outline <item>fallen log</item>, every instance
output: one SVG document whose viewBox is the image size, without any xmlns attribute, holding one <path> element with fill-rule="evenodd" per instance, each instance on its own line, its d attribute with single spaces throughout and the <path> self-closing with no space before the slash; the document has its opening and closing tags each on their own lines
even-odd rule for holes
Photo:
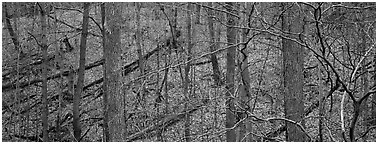
<svg viewBox="0 0 378 144">
<path fill-rule="evenodd" d="M 124 73 L 125 74 L 127 74 L 134 71 L 135 70 L 139 67 L 138 64 L 139 59 L 123 67 Z M 20 83 L 18 87 L 20 88 L 24 88 L 34 84 L 42 82 L 42 80 L 41 78 L 37 78 L 32 80 Z M 58 73 L 48 77 L 47 80 L 50 80 L 58 78 L 62 75 L 63 76 L 68 76 L 69 73 L 76 72 L 79 70 L 77 69 L 73 70 L 67 70 L 60 73 Z M 93 68 L 104 64 L 104 60 L 102 59 L 100 60 L 99 60 L 86 66 L 85 65 L 85 70 L 88 70 Z M 16 88 L 16 83 L 12 82 L 14 83 L 7 84 L 2 86 L 2 91 L 5 92 L 12 90 Z M 147 59 L 155 53 L 161 49 L 161 47 L 158 47 L 153 50 L 145 55 L 143 59 Z M 101 79 L 100 82 L 102 82 Z"/>
<path fill-rule="evenodd" d="M 127 137 L 125 141 L 130 142 L 140 139 L 141 139 L 147 135 L 153 136 L 154 135 L 156 135 L 156 133 L 154 134 L 152 132 L 157 130 L 161 128 L 166 128 L 178 123 L 179 122 L 184 119 L 187 114 L 191 114 L 198 110 L 202 107 L 207 105 L 208 104 L 208 100 L 205 100 L 201 103 L 203 104 L 198 105 L 193 108 L 189 110 L 185 110 L 177 114 L 169 116 L 170 117 L 163 118 L 158 122 L 154 125 L 152 125 L 142 130 Z"/>
</svg>

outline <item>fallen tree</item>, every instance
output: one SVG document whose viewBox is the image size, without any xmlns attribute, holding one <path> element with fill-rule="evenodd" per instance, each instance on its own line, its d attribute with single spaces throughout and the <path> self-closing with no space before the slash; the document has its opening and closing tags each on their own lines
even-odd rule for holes
<svg viewBox="0 0 378 144">
<path fill-rule="evenodd" d="M 139 66 L 138 61 L 139 63 L 139 58 L 131 63 L 128 64 L 122 68 L 124 76 L 136 70 Z M 34 84 L 42 82 L 42 78 L 35 78 L 35 79 L 19 83 L 17 88 L 24 88 Z M 68 76 L 69 73 L 77 72 L 79 70 L 77 69 L 73 70 L 68 70 L 52 75 L 47 78 L 47 80 L 50 80 L 58 78 L 62 75 L 63 76 Z M 2 91 L 5 92 L 10 91 L 16 89 L 16 82 L 12 82 L 2 86 Z M 85 70 L 89 70 L 95 67 L 100 66 L 104 64 L 104 60 L 102 59 L 85 66 Z M 158 47 L 144 55 L 144 59 L 146 60 L 158 51 L 162 49 L 163 48 L 158 46 Z M 86 86 L 85 85 L 84 90 L 92 86 L 103 82 L 103 78 L 102 77 L 92 82 Z M 201 65 L 210 63 L 209 59 L 208 61 L 205 61 L 192 64 L 194 65 Z M 32 63 L 33 65 L 38 64 L 40 64 L 40 62 L 36 62 L 38 63 Z"/>
<path fill-rule="evenodd" d="M 193 108 L 188 110 L 184 110 L 176 114 L 166 117 L 162 118 L 156 122 L 155 121 L 155 125 L 152 125 L 129 136 L 126 139 L 127 142 L 130 142 L 141 139 L 147 136 L 153 136 L 157 134 L 158 133 L 153 133 L 153 132 L 162 128 L 164 128 L 163 129 L 174 125 L 184 119 L 187 114 L 191 114 L 195 112 L 204 106 L 205 106 L 208 104 L 208 100 L 203 100 L 201 104 L 198 105 L 193 107 Z"/>
<path fill-rule="evenodd" d="M 138 68 L 138 61 L 140 60 L 136 60 L 131 63 L 123 67 L 124 73 L 125 74 L 132 72 Z M 20 88 L 24 88 L 34 84 L 42 82 L 42 80 L 41 78 L 37 78 L 32 80 L 20 83 L 19 83 L 18 87 Z M 69 73 L 77 72 L 79 70 L 77 69 L 73 70 L 67 70 L 60 73 L 55 74 L 48 77 L 47 79 L 50 80 L 58 78 L 62 75 L 63 76 L 68 76 Z M 104 64 L 104 60 L 102 59 L 85 66 L 85 70 L 88 70 L 98 66 L 100 66 Z M 14 82 L 12 82 L 8 84 L 2 86 L 3 92 L 6 92 L 12 90 L 16 88 L 16 83 Z M 145 55 L 143 59 L 147 59 L 155 53 L 161 49 L 161 47 L 158 47 L 153 50 Z M 34 65 L 39 63 L 39 62 L 37 63 L 31 63 Z"/>
</svg>

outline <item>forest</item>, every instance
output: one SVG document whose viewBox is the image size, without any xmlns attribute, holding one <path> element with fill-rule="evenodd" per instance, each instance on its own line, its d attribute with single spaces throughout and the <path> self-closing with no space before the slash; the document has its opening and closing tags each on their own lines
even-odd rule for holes
<svg viewBox="0 0 378 144">
<path fill-rule="evenodd" d="M 376 142 L 376 2 L 370 2 L 117 2 L 2 2 L 2 88 L 1 99 L 2 115 L 2 142 L 8 142 Z"/>
</svg>

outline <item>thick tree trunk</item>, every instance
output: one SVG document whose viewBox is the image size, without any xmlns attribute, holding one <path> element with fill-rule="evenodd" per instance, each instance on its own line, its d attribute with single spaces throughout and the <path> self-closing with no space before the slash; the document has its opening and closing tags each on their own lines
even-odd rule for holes
<svg viewBox="0 0 378 144">
<path fill-rule="evenodd" d="M 107 4 L 107 8 L 108 12 L 106 12 L 107 16 L 107 25 L 106 29 L 110 31 L 106 35 L 105 55 L 105 71 L 106 75 L 105 80 L 107 89 L 106 94 L 108 98 L 106 111 L 108 114 L 108 119 L 109 141 L 117 142 L 124 141 L 126 136 L 125 130 L 126 128 L 124 113 L 125 100 L 124 96 L 120 94 L 121 88 L 120 90 L 121 82 L 120 78 L 121 72 L 119 65 L 121 49 L 121 41 L 120 37 L 121 33 L 122 17 L 122 5 L 115 3 L 110 3 L 112 4 Z"/>
<path fill-rule="evenodd" d="M 303 67 L 304 63 L 303 58 L 303 48 L 298 44 L 293 41 L 287 39 L 283 39 L 282 49 L 283 59 L 283 71 L 284 101 L 284 109 L 286 118 L 304 124 L 304 121 L 301 121 L 301 117 L 304 113 L 304 107 L 303 98 L 304 100 L 303 89 L 304 80 L 303 71 Z M 302 32 L 302 25 L 301 20 L 298 9 L 295 4 L 285 12 L 282 18 L 282 24 L 283 30 L 289 32 L 298 33 Z M 286 122 L 287 129 L 286 130 L 286 141 L 306 141 L 306 136 L 304 132 L 296 125 L 288 122 Z M 285 8 L 292 4 L 284 3 Z"/>
<path fill-rule="evenodd" d="M 235 129 L 233 128 L 235 124 L 235 115 L 233 111 L 235 110 L 234 101 L 234 94 L 235 88 L 234 88 L 235 66 L 235 58 L 236 46 L 228 48 L 227 53 L 227 59 L 226 66 L 227 64 L 226 89 L 226 120 L 225 127 L 228 128 L 232 128 L 228 130 L 227 129 L 226 136 L 227 142 L 235 142 L 236 140 L 236 136 Z M 231 45 L 235 44 L 236 40 L 236 29 L 231 27 L 227 27 L 227 42 Z M 233 15 L 227 14 L 227 24 L 230 26 L 235 26 L 236 24 L 236 19 Z M 234 3 L 230 2 L 227 3 L 227 11 L 235 14 L 233 7 Z"/>
<path fill-rule="evenodd" d="M 48 54 L 48 48 L 47 43 L 46 30 L 47 26 L 46 21 L 45 8 L 44 10 L 45 4 L 43 3 L 38 3 L 40 4 L 41 18 L 40 20 L 41 24 L 41 43 L 43 56 L 42 73 L 42 80 L 43 78 L 42 87 L 42 125 L 43 129 L 42 130 L 43 136 L 43 140 L 44 142 L 48 142 L 49 141 L 48 130 L 48 113 L 49 115 L 48 108 L 48 103 L 47 82 L 47 78 L 48 72 L 47 74 L 48 62 L 48 58 L 47 60 Z"/>
<path fill-rule="evenodd" d="M 86 47 L 88 31 L 89 11 L 89 3 L 84 3 L 83 23 L 82 26 L 83 29 L 80 42 L 80 55 L 79 66 L 78 77 L 77 86 L 73 100 L 73 122 L 74 134 L 76 141 L 80 141 L 81 137 L 81 131 L 80 116 L 79 118 L 80 112 L 80 106 L 81 96 L 84 84 L 85 72 L 85 67 Z"/>
</svg>

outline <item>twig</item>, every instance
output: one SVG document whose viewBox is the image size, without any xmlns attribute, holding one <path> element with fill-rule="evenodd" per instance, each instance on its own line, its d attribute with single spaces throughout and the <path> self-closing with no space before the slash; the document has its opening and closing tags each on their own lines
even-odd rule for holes
<svg viewBox="0 0 378 144">
<path fill-rule="evenodd" d="M 52 19 L 57 21 L 58 22 L 63 24 L 77 31 L 82 31 L 82 28 L 76 28 L 76 27 L 69 24 L 61 20 L 57 19 L 54 17 L 50 15 L 47 15 L 48 17 Z M 96 37 L 102 37 L 102 36 L 91 32 L 87 32 L 90 34 Z M 98 23 L 94 21 L 94 18 L 93 20 L 98 27 L 99 25 L 100 30 L 101 29 L 100 25 Z"/>
<path fill-rule="evenodd" d="M 241 125 L 239 124 L 247 119 L 247 117 L 246 117 L 244 118 L 236 123 L 236 124 L 233 125 L 233 127 L 227 128 L 225 128 L 221 130 L 214 132 L 209 132 L 199 135 L 198 135 L 194 138 L 192 139 L 196 139 L 207 135 L 214 135 L 219 134 L 223 132 L 225 132 L 229 130 L 235 129 L 238 125 Z M 184 140 L 186 138 L 181 138 L 183 139 L 179 139 L 178 141 Z M 196 135 L 193 135 L 189 137 L 193 137 Z"/>
<path fill-rule="evenodd" d="M 357 141 L 367 135 L 370 131 L 371 130 L 375 129 L 376 127 L 377 126 L 372 126 L 371 128 L 370 126 L 368 130 L 365 131 L 367 132 L 365 132 L 358 138 L 355 140 Z"/>
<path fill-rule="evenodd" d="M 346 89 L 343 94 L 342 97 L 340 109 L 340 117 L 341 123 L 342 135 L 344 139 L 345 142 L 346 140 L 345 128 L 344 115 L 344 108 L 345 98 L 350 85 L 350 82 L 349 82 L 346 87 Z M 364 55 L 361 59 L 357 64 L 354 70 L 350 79 L 351 82 L 354 78 L 356 74 L 358 69 L 360 66 L 362 62 L 370 52 L 374 46 L 373 44 L 369 49 Z M 352 98 L 355 98 L 351 95 L 348 95 Z M 353 101 L 356 102 L 356 100 Z"/>
<path fill-rule="evenodd" d="M 331 139 L 331 141 L 335 142 L 335 139 L 332 134 L 331 130 L 330 130 L 328 125 L 326 124 L 328 123 L 324 123 L 329 134 L 329 136 Z"/>
<path fill-rule="evenodd" d="M 239 19 L 241 18 L 237 15 L 224 10 L 219 9 L 212 7 L 211 7 L 197 3 L 193 2 L 190 3 L 192 3 L 200 6 L 205 8 L 212 9 L 216 11 L 222 12 L 228 14 L 229 14 Z"/>
</svg>

